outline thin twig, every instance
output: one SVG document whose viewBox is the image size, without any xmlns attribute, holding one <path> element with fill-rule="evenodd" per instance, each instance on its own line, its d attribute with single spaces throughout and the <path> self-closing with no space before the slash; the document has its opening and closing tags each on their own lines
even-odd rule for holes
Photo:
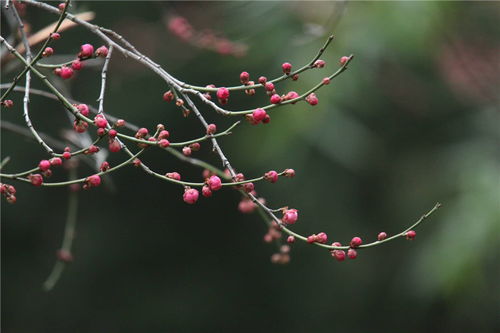
<svg viewBox="0 0 500 333">
<path fill-rule="evenodd" d="M 113 50 L 112 44 L 109 48 L 108 53 L 105 59 L 104 64 L 102 68 L 101 75 L 101 88 L 99 97 L 97 100 L 98 104 L 99 102 L 98 114 L 103 114 L 104 110 L 104 97 L 106 85 L 106 81 L 108 68 L 111 58 Z"/>
</svg>

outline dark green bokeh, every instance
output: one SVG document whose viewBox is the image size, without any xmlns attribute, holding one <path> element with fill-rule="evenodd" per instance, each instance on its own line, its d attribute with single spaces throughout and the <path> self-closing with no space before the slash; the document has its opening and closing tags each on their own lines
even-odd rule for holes
<svg viewBox="0 0 500 333">
<path fill-rule="evenodd" d="M 439 201 L 445 206 L 419 229 L 415 242 L 400 240 L 362 252 L 355 261 L 338 263 L 320 249 L 300 243 L 293 246 L 290 265 L 274 266 L 268 261 L 275 248 L 261 241 L 267 228 L 257 215 L 241 215 L 237 210 L 238 194 L 225 190 L 191 208 L 181 201 L 182 189 L 154 179 L 133 168 L 126 168 L 104 181 L 114 186 L 81 192 L 74 262 L 68 267 L 52 293 L 43 292 L 41 286 L 52 267 L 65 224 L 67 189 L 34 188 L 18 183 L 18 204 L 8 205 L 2 200 L 2 332 L 385 332 L 499 332 L 500 303 L 498 248 L 500 244 L 499 141 L 499 7 L 497 3 L 435 2 L 147 2 L 78 2 L 73 12 L 95 11 L 95 23 L 116 29 L 175 76 L 193 84 L 237 85 L 239 72 L 246 70 L 254 77 L 280 75 L 280 64 L 286 60 L 297 66 L 307 63 L 331 32 L 337 37 L 324 57 L 326 68 L 303 73 L 298 81 L 278 85 L 278 92 L 303 91 L 337 68 L 340 55 L 356 54 L 350 69 L 318 93 L 320 103 L 313 108 L 303 103 L 274 111 L 269 126 L 240 125 L 232 136 L 219 140 L 236 167 L 248 175 L 258 175 L 271 169 L 295 168 L 298 176 L 273 184 L 259 184 L 258 190 L 274 208 L 286 205 L 300 209 L 300 222 L 293 228 L 304 234 L 325 231 L 331 238 L 345 242 L 355 235 L 371 241 L 380 230 L 399 232 Z M 149 128 L 164 122 L 176 141 L 198 136 L 203 130 L 194 117 L 184 119 L 173 105 L 166 105 L 160 97 L 167 87 L 154 74 L 117 54 L 111 62 L 105 111 Z M 165 20 L 168 15 L 184 15 L 197 29 L 210 28 L 249 46 L 246 56 L 236 58 L 186 45 L 166 30 Z M 45 156 L 38 146 L 19 136 L 2 130 L 2 156 L 13 157 L 5 171 L 23 170 Z M 31 107 L 34 124 L 41 130 L 58 135 L 65 122 L 58 104 L 33 95 Z M 65 85 L 73 97 L 93 105 L 100 88 L 99 67 L 89 67 Z M 151 151 L 143 159 L 162 172 L 178 170 L 187 178 L 201 178 L 199 170 L 184 165 L 166 155 Z M 65 32 L 55 52 L 74 54 L 84 41 L 100 45 L 100 41 L 80 27 Z M 260 106 L 268 99 L 261 93 L 253 97 L 232 95 L 230 108 Z M 54 21 L 54 16 L 29 8 L 26 16 L 35 29 Z M 21 124 L 21 94 L 15 93 L 16 108 L 2 111 L 2 119 Z M 208 118 L 222 128 L 232 122 L 204 108 Z M 218 164 L 207 145 L 198 155 Z M 12 73 L 2 73 L 2 83 L 11 81 Z M 81 175 L 93 172 L 82 162 Z M 125 155 L 118 155 L 109 160 L 114 164 Z"/>
</svg>

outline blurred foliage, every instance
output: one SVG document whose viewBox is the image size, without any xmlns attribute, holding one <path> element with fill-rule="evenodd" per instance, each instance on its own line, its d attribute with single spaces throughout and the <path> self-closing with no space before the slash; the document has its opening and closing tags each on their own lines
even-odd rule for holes
<svg viewBox="0 0 500 333">
<path fill-rule="evenodd" d="M 18 183 L 18 204 L 11 206 L 2 202 L 2 332 L 365 332 L 500 332 L 499 250 L 500 240 L 499 80 L 500 5 L 492 2 L 77 2 L 72 11 L 96 11 L 96 23 L 115 29 L 177 77 L 193 84 L 237 85 L 239 72 L 246 69 L 252 77 L 280 75 L 280 64 L 287 60 L 298 67 L 310 60 L 331 32 L 337 37 L 325 55 L 326 69 L 304 73 L 298 81 L 278 85 L 278 91 L 303 91 L 337 68 L 338 57 L 352 53 L 356 56 L 348 71 L 318 93 L 320 103 L 313 108 L 304 103 L 275 110 L 268 126 L 241 125 L 232 136 L 220 140 L 236 167 L 250 176 L 291 166 L 298 171 L 295 179 L 257 186 L 273 207 L 287 205 L 300 209 L 301 218 L 295 229 L 303 233 L 326 231 L 332 240 L 348 241 L 354 234 L 372 240 L 379 231 L 399 232 L 440 200 L 445 206 L 419 229 L 416 242 L 397 241 L 361 253 L 356 261 L 337 263 L 327 253 L 301 243 L 293 246 L 291 264 L 277 267 L 268 261 L 275 248 L 261 241 L 266 228 L 256 215 L 245 216 L 237 212 L 238 195 L 228 190 L 189 208 L 181 200 L 182 189 L 167 185 L 130 167 L 105 180 L 115 186 L 82 192 L 74 260 L 54 290 L 46 294 L 40 287 L 51 268 L 63 231 L 67 194 L 65 189 L 37 189 Z M 160 99 L 166 85 L 132 61 L 117 55 L 111 62 L 106 101 L 107 112 L 151 128 L 159 122 L 166 124 L 176 141 L 192 137 L 202 129 L 194 118 L 183 119 L 180 112 Z M 168 32 L 165 24 L 169 15 L 183 15 L 196 29 L 209 29 L 249 47 L 242 57 L 225 56 L 186 44 Z M 44 156 L 38 145 L 2 130 L 2 156 L 12 156 L 7 171 L 23 169 Z M 32 100 L 33 121 L 43 131 L 49 132 L 63 125 L 60 105 L 34 96 Z M 71 82 L 68 90 L 74 98 L 91 103 L 99 96 L 99 66 L 85 70 Z M 157 152 L 148 152 L 144 158 L 161 171 L 181 170 L 188 177 L 201 178 L 200 172 Z M 67 31 L 56 49 L 76 53 L 80 44 L 101 42 L 80 27 Z M 268 100 L 261 93 L 253 97 L 233 95 L 229 109 L 258 105 Z M 55 17 L 28 7 L 27 16 L 33 31 L 53 21 Z M 2 111 L 2 119 L 22 123 L 18 108 Z M 205 108 L 208 118 L 221 126 L 231 123 Z M 199 155 L 219 163 L 207 146 Z M 3 73 L 1 82 L 9 82 L 12 74 Z M 15 102 L 20 106 L 22 95 L 16 94 Z M 90 170 L 82 165 L 82 175 Z"/>
</svg>

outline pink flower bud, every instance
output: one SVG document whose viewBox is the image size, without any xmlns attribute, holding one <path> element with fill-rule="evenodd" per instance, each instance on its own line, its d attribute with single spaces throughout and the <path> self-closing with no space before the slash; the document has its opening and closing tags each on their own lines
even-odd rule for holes
<svg viewBox="0 0 500 333">
<path fill-rule="evenodd" d="M 282 64 L 282 68 L 283 72 L 284 73 L 288 75 L 291 72 L 292 66 L 290 63 L 286 62 Z"/>
<path fill-rule="evenodd" d="M 32 185 L 37 186 L 37 187 L 42 185 L 43 181 L 43 179 L 42 175 L 38 174 L 32 174 L 27 177 L 30 181 Z"/>
<path fill-rule="evenodd" d="M 243 188 L 245 191 L 245 192 L 249 193 L 253 191 L 255 187 L 253 183 L 245 183 L 244 185 L 243 183 Z"/>
<path fill-rule="evenodd" d="M 214 124 L 209 124 L 206 131 L 207 135 L 211 135 L 215 133 L 217 129 L 216 125 Z"/>
<path fill-rule="evenodd" d="M 199 194 L 198 190 L 190 188 L 186 188 L 185 193 L 184 191 L 183 198 L 184 202 L 188 203 L 189 204 L 194 204 L 198 200 Z"/>
<path fill-rule="evenodd" d="M 136 133 L 135 136 L 136 138 L 141 139 L 147 136 L 148 134 L 148 129 L 144 128 L 140 128 Z"/>
<path fill-rule="evenodd" d="M 340 63 L 342 66 L 346 64 L 349 60 L 350 58 L 346 56 L 342 56 L 340 59 Z"/>
<path fill-rule="evenodd" d="M 359 247 L 362 243 L 362 239 L 359 237 L 355 237 L 351 239 L 350 246 L 351 248 L 355 248 Z"/>
<path fill-rule="evenodd" d="M 340 262 L 345 260 L 345 255 L 346 257 L 345 251 L 341 250 L 335 250 L 331 251 L 332 258 L 333 257 L 338 261 Z"/>
<path fill-rule="evenodd" d="M 218 89 L 216 94 L 218 99 L 221 100 L 227 100 L 229 97 L 229 90 L 227 89 L 228 88 L 222 87 Z"/>
<path fill-rule="evenodd" d="M 317 240 L 315 240 L 319 243 L 323 243 L 324 245 L 327 241 L 327 234 L 323 232 L 322 232 L 317 235 Z"/>
<path fill-rule="evenodd" d="M 119 140 L 114 139 L 110 139 L 109 141 L 108 148 L 110 152 L 117 152 L 121 150 L 121 144 L 117 141 Z"/>
<path fill-rule="evenodd" d="M 50 159 L 50 164 L 53 166 L 58 166 L 62 165 L 62 161 L 61 158 L 57 157 L 53 157 L 55 158 Z"/>
<path fill-rule="evenodd" d="M 213 192 L 221 189 L 222 188 L 222 184 L 221 179 L 217 176 L 213 175 L 207 180 L 207 184 Z"/>
<path fill-rule="evenodd" d="M 298 93 L 294 91 L 289 91 L 291 92 L 288 92 L 285 96 L 284 100 L 291 100 L 299 97 L 299 94 Z M 296 102 L 291 103 L 293 104 Z"/>
<path fill-rule="evenodd" d="M 99 57 L 105 58 L 108 54 L 108 48 L 106 46 L 102 46 L 98 48 L 95 53 L 96 56 Z"/>
<path fill-rule="evenodd" d="M 169 102 L 173 101 L 174 97 L 175 97 L 171 90 L 168 91 L 163 94 L 163 100 L 167 102 Z"/>
<path fill-rule="evenodd" d="M 102 162 L 102 163 L 100 167 L 100 170 L 103 172 L 108 170 L 110 167 L 109 163 L 106 161 Z"/>
<path fill-rule="evenodd" d="M 355 259 L 357 256 L 357 251 L 355 249 L 351 248 L 350 248 L 347 253 L 347 256 L 351 259 Z"/>
<path fill-rule="evenodd" d="M 265 117 L 267 113 L 266 112 L 264 109 L 260 108 L 257 109 L 252 112 L 253 120 L 257 122 L 257 123 L 262 121 Z"/>
<path fill-rule="evenodd" d="M 189 148 L 193 151 L 199 151 L 201 147 L 200 143 L 196 142 L 191 144 L 190 143 Z"/>
<path fill-rule="evenodd" d="M 158 141 L 158 145 L 163 148 L 167 148 L 170 144 L 170 142 L 166 139 L 162 139 Z"/>
<path fill-rule="evenodd" d="M 64 79 L 68 79 L 72 77 L 74 73 L 73 69 L 65 66 L 62 66 L 60 69 L 60 77 Z"/>
<path fill-rule="evenodd" d="M 240 75 L 240 82 L 243 84 L 245 84 L 249 82 L 249 73 L 244 71 Z"/>
<path fill-rule="evenodd" d="M 108 133 L 109 137 L 111 138 L 115 138 L 117 136 L 118 132 L 114 129 L 110 129 Z"/>
<path fill-rule="evenodd" d="M 42 52 L 42 56 L 45 57 L 50 57 L 54 52 L 53 48 L 49 47 L 46 47 L 44 51 Z"/>
<path fill-rule="evenodd" d="M 192 149 L 189 147 L 183 147 L 182 151 L 185 156 L 190 156 L 192 153 Z"/>
<path fill-rule="evenodd" d="M 237 173 L 234 178 L 235 183 L 236 182 L 240 182 L 245 180 L 245 177 L 243 173 Z M 226 175 L 227 173 L 229 177 L 230 175 L 229 170 L 226 169 Z"/>
<path fill-rule="evenodd" d="M 5 99 L 2 103 L 3 106 L 7 108 L 9 108 L 13 106 L 14 104 L 12 100 L 8 99 L 6 101 Z"/>
<path fill-rule="evenodd" d="M 273 91 L 275 88 L 274 84 L 270 82 L 266 82 L 268 83 L 265 83 L 265 90 L 268 91 Z"/>
<path fill-rule="evenodd" d="M 87 122 L 78 120 L 75 120 L 73 126 L 76 132 L 80 133 L 84 133 L 87 130 L 88 126 L 89 126 Z"/>
<path fill-rule="evenodd" d="M 101 178 L 99 175 L 95 174 L 96 175 L 92 175 L 86 178 L 86 184 L 90 187 L 96 187 L 100 185 L 101 183 Z"/>
<path fill-rule="evenodd" d="M 180 181 L 181 179 L 181 175 L 177 172 L 170 172 L 172 173 L 168 173 L 167 172 L 166 177 L 169 178 Z"/>
<path fill-rule="evenodd" d="M 296 222 L 298 219 L 298 213 L 297 209 L 288 209 L 283 212 L 283 214 L 282 221 L 285 223 L 290 225 L 296 223 Z"/>
<path fill-rule="evenodd" d="M 97 127 L 101 128 L 105 128 L 108 124 L 107 120 L 102 115 L 98 115 L 94 118 L 94 122 Z"/>
<path fill-rule="evenodd" d="M 266 173 L 265 172 L 264 179 L 265 179 L 270 182 L 273 183 L 277 182 L 278 178 L 278 173 L 276 171 L 272 170 Z"/>
<path fill-rule="evenodd" d="M 387 238 L 387 234 L 384 232 L 380 232 L 377 237 L 377 240 L 380 241 L 381 241 Z"/>
<path fill-rule="evenodd" d="M 415 239 L 416 235 L 416 232 L 413 230 L 411 230 L 405 233 L 406 237 L 407 240 L 411 240 Z"/>
<path fill-rule="evenodd" d="M 291 235 L 289 237 L 288 235 L 287 242 L 290 243 L 294 243 L 295 241 L 295 237 Z"/>
<path fill-rule="evenodd" d="M 84 116 L 88 116 L 90 112 L 88 105 L 84 104 L 78 104 L 76 107 L 79 112 Z"/>
<path fill-rule="evenodd" d="M 295 177 L 295 173 L 294 169 L 286 169 L 284 173 L 284 176 L 290 178 L 291 178 Z"/>
<path fill-rule="evenodd" d="M 47 160 L 42 160 L 40 161 L 38 166 L 41 171 L 45 171 L 49 169 L 50 169 L 51 165 L 49 161 Z"/>
<path fill-rule="evenodd" d="M 262 121 L 263 124 L 267 124 L 269 123 L 271 119 L 269 115 L 267 113 L 265 117 Z"/>
<path fill-rule="evenodd" d="M 273 104 L 279 104 L 281 101 L 281 97 L 277 94 L 273 94 L 270 99 L 270 102 Z"/>
<path fill-rule="evenodd" d="M 71 68 L 74 70 L 81 70 L 83 67 L 83 62 L 82 62 L 78 59 L 74 60 L 71 64 Z"/>
<path fill-rule="evenodd" d="M 169 137 L 169 131 L 166 130 L 162 130 L 162 132 L 161 130 L 158 136 L 158 139 L 168 139 Z"/>
<path fill-rule="evenodd" d="M 323 68 L 325 65 L 327 63 L 323 60 L 319 59 L 315 61 L 313 65 L 314 67 L 319 68 Z"/>
<path fill-rule="evenodd" d="M 85 154 L 93 154 L 99 152 L 100 148 L 94 145 L 92 145 L 86 150 Z"/>
<path fill-rule="evenodd" d="M 82 58 L 87 58 L 92 57 L 92 56 L 94 52 L 94 47 L 90 44 L 85 44 L 81 45 L 81 50 L 79 54 L 79 57 Z"/>
<path fill-rule="evenodd" d="M 202 195 L 207 198 L 212 196 L 212 190 L 208 187 L 210 186 L 204 185 L 202 188 Z"/>
<path fill-rule="evenodd" d="M 309 104 L 313 106 L 318 104 L 318 100 L 317 96 L 313 93 L 312 93 L 308 95 L 305 99 Z"/>
</svg>

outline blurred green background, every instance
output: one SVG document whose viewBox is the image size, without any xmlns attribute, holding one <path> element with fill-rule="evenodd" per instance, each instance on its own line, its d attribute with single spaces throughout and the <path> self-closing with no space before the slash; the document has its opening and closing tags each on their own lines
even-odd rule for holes
<svg viewBox="0 0 500 333">
<path fill-rule="evenodd" d="M 115 29 L 177 78 L 195 84 L 236 85 L 240 71 L 247 70 L 253 79 L 279 76 L 284 60 L 300 67 L 312 58 L 330 33 L 337 37 L 322 58 L 328 63 L 324 69 L 305 72 L 298 81 L 278 84 L 278 92 L 303 91 L 337 69 L 340 56 L 356 55 L 348 70 L 317 94 L 320 102 L 315 108 L 303 103 L 274 110 L 269 126 L 240 125 L 231 136 L 219 140 L 236 169 L 248 175 L 259 175 L 271 169 L 295 168 L 297 177 L 256 186 L 272 207 L 290 206 L 300 209 L 300 221 L 293 229 L 304 234 L 326 231 L 331 239 L 345 242 L 355 235 L 373 241 L 379 231 L 400 232 L 439 201 L 444 207 L 418 229 L 416 241 L 399 240 L 359 253 L 357 260 L 338 263 L 328 253 L 303 243 L 293 244 L 291 263 L 282 266 L 269 263 L 276 246 L 262 242 L 267 229 L 257 214 L 243 215 L 237 209 L 239 194 L 224 190 L 192 207 L 182 201 L 182 189 L 152 178 L 131 167 L 103 179 L 108 186 L 81 192 L 74 252 L 75 259 L 52 292 L 43 292 L 42 284 L 52 268 L 64 229 L 68 189 L 36 188 L 16 182 L 18 202 L 11 206 L 2 201 L 2 332 L 482 332 L 500 332 L 500 208 L 499 109 L 500 57 L 500 4 L 492 2 L 76 2 L 71 12 L 95 11 L 95 23 Z M 160 122 L 166 125 L 174 142 L 199 136 L 204 132 L 195 117 L 184 118 L 176 108 L 161 100 L 166 85 L 149 71 L 117 53 L 111 62 L 104 111 L 151 129 Z M 197 31 L 210 31 L 243 47 L 235 57 L 182 41 L 167 29 L 167 20 L 176 14 L 186 18 Z M 2 157 L 12 156 L 5 172 L 24 170 L 46 156 L 38 144 L 2 129 Z M 35 127 L 60 139 L 63 127 L 70 128 L 59 104 L 33 95 L 30 109 Z M 65 83 L 54 81 L 73 98 L 95 105 L 100 90 L 100 63 L 96 62 Z M 168 154 L 150 150 L 142 159 L 161 172 L 180 171 L 186 178 L 201 179 L 200 170 L 181 163 Z M 99 39 L 82 28 L 72 28 L 57 43 L 56 54 L 70 60 L 85 41 L 101 46 Z M 260 91 L 255 97 L 232 93 L 229 109 L 256 107 L 268 101 Z M 56 20 L 56 16 L 28 7 L 24 16 L 34 31 Z M 13 94 L 16 107 L 2 111 L 2 120 L 21 124 L 22 93 Z M 223 128 L 233 121 L 202 107 L 208 119 Z M 1 83 L 9 83 L 16 71 L 7 70 L 15 61 L 3 65 Z M 219 163 L 207 144 L 195 156 Z M 83 162 L 78 172 L 82 177 L 94 171 Z M 107 159 L 113 164 L 126 157 L 122 152 Z M 66 171 L 58 170 L 53 179 L 66 179 Z M 2 22 L 2 36 L 9 31 Z"/>
</svg>

